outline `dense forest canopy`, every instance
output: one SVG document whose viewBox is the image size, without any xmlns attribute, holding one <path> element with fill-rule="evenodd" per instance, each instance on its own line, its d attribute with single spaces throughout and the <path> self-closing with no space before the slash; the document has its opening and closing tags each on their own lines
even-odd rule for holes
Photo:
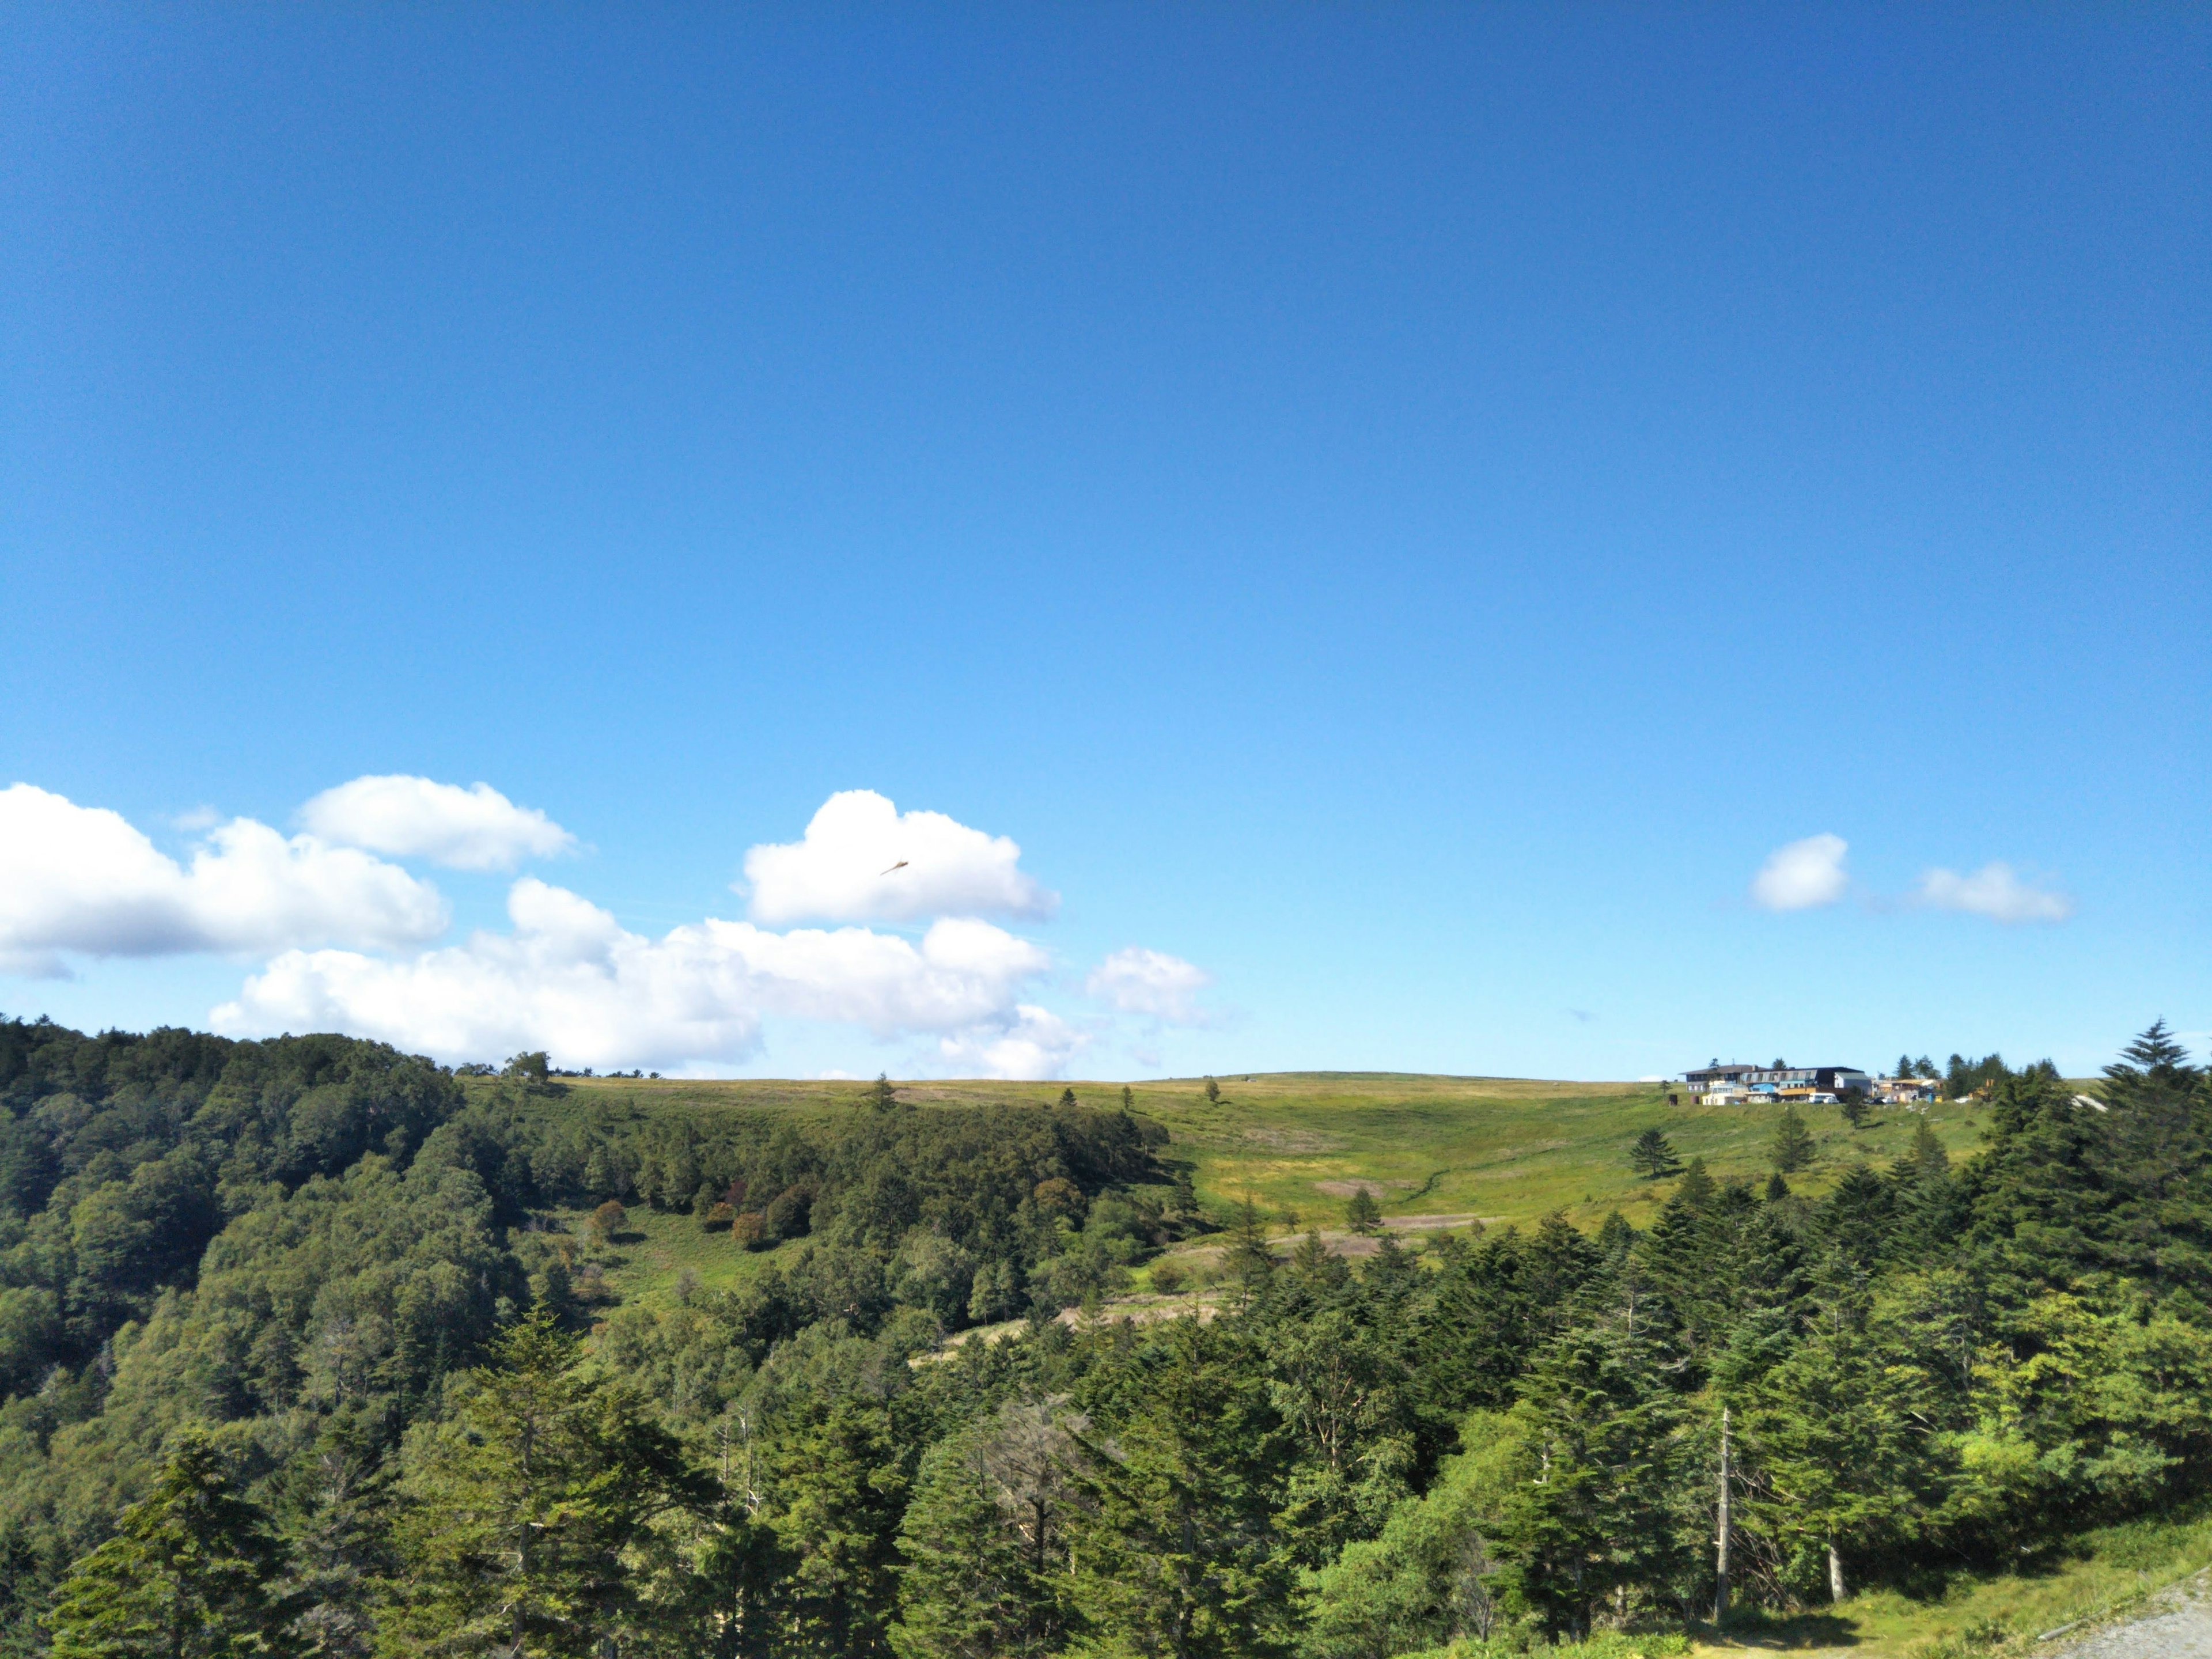
<svg viewBox="0 0 2212 1659">
<path fill-rule="evenodd" d="M 536 1056 L 486 1080 L 342 1036 L 238 1042 L 177 1030 L 95 1036 L 15 1021 L 0 1037 L 0 1653 L 1030 1656 L 1066 1651 L 1379 1659 L 1455 1642 L 1498 1650 L 1742 1610 L 1815 1605 L 1869 1583 L 1920 1589 L 1955 1565 L 2020 1561 L 2089 1523 L 2171 1504 L 2212 1478 L 2212 1083 L 2158 1025 L 2129 1048 L 2087 1101 L 2048 1068 L 1957 1062 L 1992 1108 L 1985 1147 L 1955 1165 L 1929 1133 L 1891 1168 L 1855 1168 L 1818 1199 L 1656 1162 L 1668 1196 L 1650 1226 L 1492 1228 L 1346 1262 L 1312 1236 L 1284 1254 L 1250 1212 L 1204 1217 L 1166 1133 L 1125 1109 L 917 1107 L 885 1085 L 818 1113 L 613 1104 L 574 1098 Z M 600 1273 L 638 1209 L 683 1212 L 763 1261 L 736 1289 L 617 1305 Z M 1060 1309 L 1105 1305 L 1133 1263 L 1206 1228 L 1223 1230 L 1227 1275 L 1188 1317 L 1061 1322 Z M 1007 1337 L 944 1346 L 949 1332 L 1012 1321 Z"/>
</svg>

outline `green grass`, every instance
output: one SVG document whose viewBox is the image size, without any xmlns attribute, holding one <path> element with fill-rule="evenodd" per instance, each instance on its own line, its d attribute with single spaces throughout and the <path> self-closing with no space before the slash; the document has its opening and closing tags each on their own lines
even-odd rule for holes
<svg viewBox="0 0 2212 1659">
<path fill-rule="evenodd" d="M 1673 1185 L 1639 1179 L 1626 1164 L 1627 1146 L 1644 1128 L 1662 1127 L 1682 1158 L 1701 1156 L 1716 1177 L 1764 1181 L 1778 1107 L 1668 1107 L 1663 1091 L 1650 1085 L 1316 1072 L 1223 1079 L 1218 1103 L 1206 1100 L 1200 1079 L 1173 1079 L 1132 1085 L 1136 1109 L 1164 1123 L 1173 1137 L 1166 1156 L 1190 1163 L 1202 1200 L 1224 1218 L 1249 1193 L 1279 1225 L 1285 1211 L 1326 1226 L 1341 1220 L 1345 1200 L 1323 1183 L 1370 1182 L 1387 1218 L 1458 1216 L 1526 1224 L 1555 1208 L 1589 1229 L 1616 1207 L 1640 1226 L 1650 1221 Z M 744 1080 L 715 1082 L 593 1079 L 572 1082 L 574 1096 L 634 1104 L 770 1108 L 816 1115 L 858 1100 L 860 1084 Z M 1796 1191 L 1817 1195 L 1857 1160 L 1885 1164 L 1902 1154 L 1911 1138 L 1914 1114 L 1887 1109 L 1855 1133 L 1832 1107 L 1802 1109 L 1820 1146 L 1814 1166 L 1790 1178 Z M 1121 1085 L 930 1082 L 901 1085 L 901 1097 L 937 1110 L 988 1102 L 1049 1104 L 1069 1085 L 1085 1105 L 1118 1105 Z M 1931 1109 L 1929 1118 L 1954 1158 L 1975 1150 L 1984 1115 L 1948 1103 Z"/>
<path fill-rule="evenodd" d="M 1941 1596 L 1920 1600 L 1887 1590 L 1870 1592 L 1802 1618 L 1732 1624 L 1723 1638 L 1705 1632 L 1698 1652 L 1715 1656 L 1750 1647 L 1799 1650 L 1845 1648 L 1869 1659 L 1957 1659 L 2015 1653 L 2037 1647 L 2037 1638 L 2063 1630 L 2067 1639 L 2077 1638 L 2095 1625 L 2130 1615 L 2147 1597 L 2203 1571 L 2212 1559 L 2212 1509 L 2201 1506 L 2175 1516 L 2140 1520 L 2087 1532 L 2070 1540 L 2057 1557 L 2033 1571 L 1997 1575 L 1954 1574 Z"/>
<path fill-rule="evenodd" d="M 656 1213 L 641 1205 L 630 1207 L 625 1229 L 606 1245 L 588 1241 L 585 1210 L 557 1215 L 555 1224 L 565 1224 L 580 1240 L 579 1261 L 599 1263 L 606 1287 L 620 1303 L 660 1307 L 673 1302 L 685 1272 L 695 1273 L 702 1291 L 731 1291 L 759 1272 L 783 1249 L 749 1252 L 734 1243 L 726 1229 L 708 1231 L 693 1215 L 675 1212 Z"/>
</svg>

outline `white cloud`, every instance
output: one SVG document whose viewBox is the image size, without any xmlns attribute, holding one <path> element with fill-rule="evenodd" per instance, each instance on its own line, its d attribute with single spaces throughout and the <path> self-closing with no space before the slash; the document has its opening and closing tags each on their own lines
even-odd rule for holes
<svg viewBox="0 0 2212 1659">
<path fill-rule="evenodd" d="M 1018 868 L 1020 848 L 1012 840 L 971 829 L 941 813 L 915 810 L 900 815 L 892 801 L 871 789 L 835 793 L 816 813 L 799 842 L 757 845 L 746 854 L 744 866 L 753 919 L 776 926 L 799 921 L 906 921 L 928 915 L 971 916 L 993 914 L 1042 919 L 1055 912 L 1059 897 Z"/>
<path fill-rule="evenodd" d="M 483 781 L 468 789 L 415 775 L 365 775 L 319 793 L 301 808 L 301 821 L 308 830 L 329 842 L 397 856 L 420 857 L 449 867 L 473 870 L 510 869 L 526 858 L 550 856 L 574 849 L 576 839 L 540 810 L 520 807 Z"/>
<path fill-rule="evenodd" d="M 0 969 L 49 974 L 63 972 L 65 955 L 145 956 L 198 951 L 264 951 L 323 943 L 382 947 L 417 944 L 444 931 L 449 920 L 445 902 L 434 888 L 361 851 L 329 846 L 312 835 L 288 838 L 264 824 L 242 817 L 218 825 L 181 866 L 114 811 L 79 806 L 60 795 L 21 782 L 0 793 Z"/>
<path fill-rule="evenodd" d="M 2007 863 L 1995 860 L 1966 875 L 1944 868 L 1932 868 L 1922 875 L 1916 894 L 1919 902 L 1933 908 L 1972 913 L 2006 924 L 2062 921 L 2072 915 L 2075 907 L 2072 898 L 2060 891 L 2025 882 Z"/>
<path fill-rule="evenodd" d="M 1828 905 L 1841 898 L 1850 884 L 1843 865 L 1849 844 L 1836 835 L 1822 833 L 1790 843 L 1771 853 L 1751 883 L 1751 894 L 1755 902 L 1770 910 L 1792 911 Z"/>
<path fill-rule="evenodd" d="M 916 943 L 856 927 L 774 933 L 749 924 L 711 919 L 676 928 L 657 941 L 624 930 L 611 915 L 569 891 L 525 877 L 509 892 L 510 933 L 477 933 L 464 944 L 392 962 L 346 951 L 288 951 L 247 981 L 238 1000 L 213 1012 L 216 1029 L 243 1036 L 306 1030 L 343 1030 L 448 1060 L 497 1059 L 522 1049 L 545 1048 L 562 1065 L 605 1067 L 740 1060 L 758 1050 L 763 1013 L 862 1024 L 881 1037 L 905 1031 L 953 1033 L 990 1025 L 1009 1037 L 1024 1028 L 1015 1000 L 1020 987 L 1050 966 L 1042 950 L 980 920 L 942 918 Z"/>
<path fill-rule="evenodd" d="M 1027 1079 L 1056 1078 L 1091 1039 L 1044 1008 L 1025 1004 L 1016 1006 L 1010 1021 L 943 1037 L 939 1043 L 939 1054 L 953 1075 Z"/>
<path fill-rule="evenodd" d="M 1086 992 L 1123 1012 L 1143 1015 L 1170 1024 L 1202 1024 L 1205 1017 L 1194 999 L 1212 981 L 1211 975 L 1184 959 L 1148 948 L 1132 946 L 1109 954 L 1086 979 Z"/>
</svg>

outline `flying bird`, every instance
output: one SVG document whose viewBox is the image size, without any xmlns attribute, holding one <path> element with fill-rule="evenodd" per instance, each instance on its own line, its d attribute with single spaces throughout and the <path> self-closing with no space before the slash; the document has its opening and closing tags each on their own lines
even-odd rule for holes
<svg viewBox="0 0 2212 1659">
<path fill-rule="evenodd" d="M 884 876 L 887 876 L 900 868 L 907 867 L 908 861 L 904 860 L 901 860 L 879 874 L 879 878 Z"/>
</svg>

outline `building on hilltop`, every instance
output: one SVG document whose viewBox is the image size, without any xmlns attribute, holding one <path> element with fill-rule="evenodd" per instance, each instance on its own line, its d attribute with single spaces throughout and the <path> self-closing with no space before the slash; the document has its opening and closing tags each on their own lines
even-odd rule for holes
<svg viewBox="0 0 2212 1659">
<path fill-rule="evenodd" d="M 1684 1081 L 1698 1088 L 1701 1104 L 1732 1104 L 1756 1099 L 1781 1099 L 1808 1103 L 1833 1103 L 1847 1090 L 1869 1092 L 1872 1079 L 1862 1069 L 1844 1066 L 1790 1067 L 1785 1061 L 1768 1067 L 1737 1063 L 1722 1064 L 1717 1060 L 1705 1066 L 1685 1071 Z"/>
<path fill-rule="evenodd" d="M 1876 1076 L 1868 1086 L 1869 1096 L 1879 1103 L 1891 1104 L 1934 1102 L 1937 1096 L 1938 1084 L 1937 1079 L 1912 1077 Z"/>
</svg>

